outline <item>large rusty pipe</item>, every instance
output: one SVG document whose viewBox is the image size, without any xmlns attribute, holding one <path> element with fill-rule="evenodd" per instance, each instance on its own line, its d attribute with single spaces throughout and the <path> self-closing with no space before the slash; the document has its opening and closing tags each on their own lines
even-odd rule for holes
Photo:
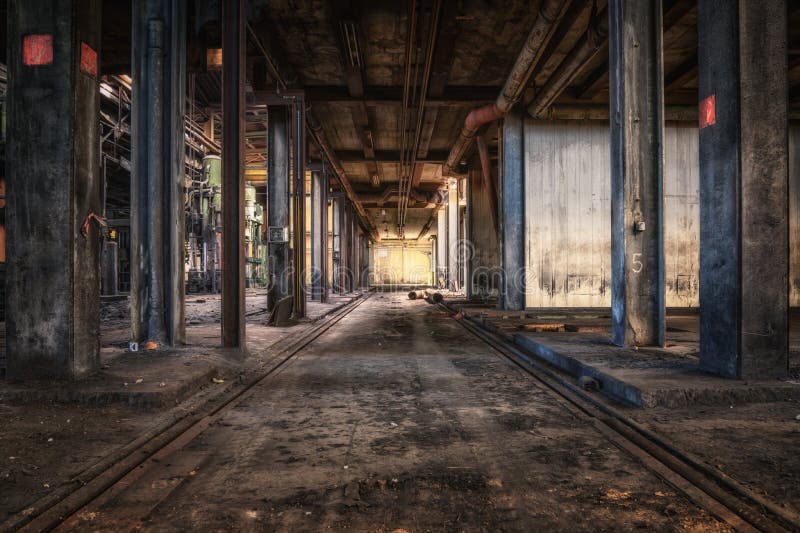
<svg viewBox="0 0 800 533">
<path fill-rule="evenodd" d="M 541 53 L 552 35 L 566 9 L 568 3 L 560 0 L 544 0 L 534 25 L 495 103 L 472 110 L 467 116 L 458 140 L 452 148 L 444 167 L 444 174 L 449 175 L 460 164 L 471 144 L 479 128 L 483 125 L 502 118 L 519 99 L 529 78 L 540 58 Z"/>
<path fill-rule="evenodd" d="M 570 3 L 559 0 L 545 0 L 540 7 L 539 14 L 513 67 L 496 102 L 496 106 L 505 114 L 519 100 L 532 73 L 537 64 L 544 49 L 544 45 L 548 42 Z"/>
<path fill-rule="evenodd" d="M 561 63 L 527 108 L 529 113 L 532 117 L 539 117 L 548 108 L 585 66 L 588 62 L 592 60 L 601 48 L 606 44 L 608 37 L 608 17 L 605 9 L 598 16 L 599 21 L 597 26 L 590 26 L 569 54 Z"/>
</svg>

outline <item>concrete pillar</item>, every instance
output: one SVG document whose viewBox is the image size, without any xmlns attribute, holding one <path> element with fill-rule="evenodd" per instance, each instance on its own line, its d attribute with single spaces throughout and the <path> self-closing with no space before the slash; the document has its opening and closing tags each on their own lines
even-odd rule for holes
<svg viewBox="0 0 800 533">
<path fill-rule="evenodd" d="M 664 345 L 665 319 L 663 233 L 663 96 L 661 0 L 610 0 L 609 5 L 609 54 L 611 127 L 612 342 L 621 345 Z"/>
<path fill-rule="evenodd" d="M 500 219 L 502 285 L 498 302 L 501 309 L 512 310 L 523 310 L 525 306 L 525 219 L 524 201 L 525 185 L 524 158 L 524 120 L 520 112 L 512 111 L 503 119 L 502 140 L 502 170 L 501 175 L 502 183 L 499 198 L 501 212 Z"/>
<path fill-rule="evenodd" d="M 289 205 L 290 141 L 290 118 L 287 106 L 270 106 L 268 112 L 268 125 L 269 129 L 268 140 L 268 200 L 267 205 L 269 233 L 269 277 L 268 308 L 271 312 L 280 300 L 292 295 L 293 286 L 289 268 L 289 244 L 288 235 L 290 210 Z"/>
<path fill-rule="evenodd" d="M 41 0 L 13 0 L 8 3 L 8 137 L 6 150 L 8 179 L 6 316 L 7 377 L 14 379 L 39 378 L 74 378 L 96 369 L 99 359 L 99 313 L 101 229 L 89 215 L 102 215 L 98 117 L 98 74 L 102 1 L 96 0 L 63 1 Z M 85 236 L 81 231 L 86 220 L 88 224 Z"/>
<path fill-rule="evenodd" d="M 446 206 L 437 210 L 437 230 L 436 253 L 436 273 L 435 286 L 439 288 L 446 288 L 448 276 L 447 269 L 447 251 L 448 247 L 447 226 L 447 211 Z"/>
<path fill-rule="evenodd" d="M 700 0 L 698 6 L 700 129 L 700 365 L 702 369 L 724 376 L 749 379 L 786 377 L 788 371 L 788 167 L 787 140 L 786 1 L 739 2 Z"/>
<path fill-rule="evenodd" d="M 311 260 L 311 275 L 312 289 L 311 294 L 312 300 L 324 302 L 327 298 L 327 221 L 327 196 L 328 188 L 324 171 L 316 171 L 312 173 L 311 210 L 312 227 L 311 232 L 311 245 L 312 249 Z"/>
<path fill-rule="evenodd" d="M 244 190 L 244 137 L 245 121 L 244 112 L 245 42 L 245 12 L 243 0 L 229 0 L 222 4 L 223 77 L 222 88 L 223 134 L 222 175 L 223 262 L 222 285 L 222 336 L 223 346 L 229 348 L 241 348 L 245 346 L 245 299 Z"/>
<path fill-rule="evenodd" d="M 448 190 L 447 217 L 447 232 L 448 238 L 447 261 L 447 268 L 448 272 L 447 285 L 447 290 L 461 290 L 458 281 L 459 247 L 459 236 L 458 232 L 459 228 L 458 221 L 458 192 L 456 184 L 450 184 Z"/>
<path fill-rule="evenodd" d="M 183 126 L 186 88 L 186 0 L 133 0 L 132 57 L 132 134 L 131 211 L 131 313 L 133 340 L 140 343 L 148 340 L 171 346 L 185 341 L 184 301 L 185 297 L 184 266 L 184 184 L 185 162 Z"/>
</svg>

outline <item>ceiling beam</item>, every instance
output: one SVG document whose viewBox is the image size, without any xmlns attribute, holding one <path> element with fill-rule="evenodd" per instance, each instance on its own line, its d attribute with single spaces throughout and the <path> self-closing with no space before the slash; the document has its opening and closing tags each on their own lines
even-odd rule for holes
<svg viewBox="0 0 800 533">
<path fill-rule="evenodd" d="M 686 84 L 697 76 L 698 68 L 698 63 L 696 54 L 694 54 L 683 62 L 665 77 L 664 84 L 664 91 L 670 93 L 683 88 Z"/>
<path fill-rule="evenodd" d="M 360 150 L 338 150 L 334 153 L 341 163 L 367 163 L 372 160 L 378 163 L 394 163 L 399 164 L 400 160 L 400 151 L 376 151 L 374 159 L 367 159 Z M 418 158 L 416 163 L 423 163 L 442 164 L 447 158 L 448 152 L 444 151 L 429 151 L 427 157 L 422 159 Z"/>
<path fill-rule="evenodd" d="M 382 87 L 376 86 L 365 86 L 363 98 L 349 95 L 348 87 L 342 86 L 306 86 L 305 91 L 306 101 L 313 103 L 325 103 L 354 106 L 363 102 L 367 107 L 390 106 L 401 107 L 403 88 L 399 86 Z M 446 86 L 440 96 L 429 95 L 426 101 L 426 107 L 469 107 L 495 101 L 501 87 L 491 86 Z"/>
</svg>

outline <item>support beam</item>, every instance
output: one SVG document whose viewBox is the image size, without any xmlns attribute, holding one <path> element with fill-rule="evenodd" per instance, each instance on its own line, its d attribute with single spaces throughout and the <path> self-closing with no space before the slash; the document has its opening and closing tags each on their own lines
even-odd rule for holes
<svg viewBox="0 0 800 533">
<path fill-rule="evenodd" d="M 293 247 L 293 259 L 290 271 L 293 285 L 294 305 L 293 316 L 297 319 L 306 317 L 306 285 L 305 281 L 306 265 L 306 229 L 305 225 L 306 197 L 305 162 L 305 133 L 304 102 L 300 98 L 289 108 L 292 114 L 293 163 L 292 167 L 293 173 L 293 229 L 294 238 Z"/>
<path fill-rule="evenodd" d="M 99 364 L 99 315 L 101 228 L 87 215 L 102 213 L 98 118 L 99 100 L 97 73 L 102 4 L 99 0 L 79 0 L 71 2 L 53 2 L 49 0 L 13 0 L 8 3 L 8 121 L 7 167 L 8 174 L 7 241 L 7 376 L 12 379 L 43 378 L 75 378 L 92 372 Z M 85 236 L 80 232 L 85 220 L 89 222 Z"/>
<path fill-rule="evenodd" d="M 279 302 L 293 294 L 293 285 L 290 270 L 288 237 L 290 222 L 289 194 L 290 186 L 290 108 L 286 106 L 273 106 L 269 108 L 268 123 L 269 132 L 268 137 L 268 159 L 269 171 L 267 208 L 269 241 L 268 245 L 269 275 L 268 309 L 272 311 Z"/>
<path fill-rule="evenodd" d="M 311 260 L 312 300 L 323 302 L 327 301 L 327 239 L 328 227 L 327 206 L 328 202 L 327 195 L 328 190 L 325 170 L 312 171 L 311 211 L 312 226 L 311 233 L 312 251 Z"/>
<path fill-rule="evenodd" d="M 447 215 L 447 225 L 448 247 L 447 251 L 448 271 L 448 289 L 458 291 L 462 290 L 459 283 L 459 253 L 460 249 L 459 242 L 459 220 L 458 191 L 457 186 L 451 185 L 448 191 L 448 201 L 446 209 Z"/>
<path fill-rule="evenodd" d="M 704 370 L 728 377 L 746 379 L 782 378 L 788 374 L 788 150 L 787 146 L 786 1 L 738 2 L 700 0 L 698 7 L 700 126 L 700 366 Z"/>
<path fill-rule="evenodd" d="M 436 263 L 436 275 L 435 286 L 441 289 L 447 288 L 447 281 L 448 277 L 447 262 L 448 237 L 447 232 L 447 212 L 446 208 L 442 208 L 436 213 L 437 219 Z"/>
<path fill-rule="evenodd" d="M 525 218 L 524 200 L 525 184 L 524 161 L 524 119 L 519 112 L 513 111 L 504 118 L 501 137 L 502 155 L 502 171 L 499 203 L 502 211 L 499 218 L 500 223 L 502 284 L 498 303 L 502 310 L 523 310 L 525 306 Z"/>
<path fill-rule="evenodd" d="M 342 196 L 332 196 L 331 201 L 332 233 L 332 261 L 333 265 L 332 280 L 332 287 L 334 293 L 342 293 L 342 279 L 341 266 L 342 253 L 341 226 L 342 218 L 341 216 L 344 199 Z"/>
<path fill-rule="evenodd" d="M 223 137 L 222 168 L 223 172 L 223 262 L 222 285 L 222 343 L 225 348 L 245 349 L 245 310 L 244 205 L 244 139 L 245 121 L 244 117 L 245 33 L 245 15 L 244 0 L 231 0 L 223 3 L 222 13 L 223 69 L 222 81 Z"/>
<path fill-rule="evenodd" d="M 132 89 L 131 255 L 131 313 L 133 340 L 137 342 L 154 341 L 161 345 L 172 346 L 185 341 L 184 301 L 185 297 L 184 268 L 184 146 L 183 123 L 186 88 L 186 0 L 133 0 Z"/>
<path fill-rule="evenodd" d="M 609 47 L 611 124 L 612 342 L 620 346 L 643 345 L 663 346 L 665 331 L 664 261 L 663 250 L 663 140 L 662 45 L 661 0 L 609 0 Z"/>
</svg>

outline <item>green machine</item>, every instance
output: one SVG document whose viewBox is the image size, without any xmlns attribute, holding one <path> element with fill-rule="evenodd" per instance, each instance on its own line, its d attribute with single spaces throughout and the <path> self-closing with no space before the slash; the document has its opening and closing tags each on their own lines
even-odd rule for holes
<svg viewBox="0 0 800 533">
<path fill-rule="evenodd" d="M 187 192 L 187 265 L 188 271 L 187 292 L 219 292 L 221 288 L 221 273 L 224 268 L 224 260 L 222 254 L 222 162 L 219 156 L 208 156 L 203 159 L 201 179 L 192 181 Z M 246 282 L 248 287 L 264 287 L 267 282 L 267 248 L 262 236 L 264 207 L 257 202 L 255 186 L 248 182 L 245 186 L 245 232 Z"/>
</svg>

